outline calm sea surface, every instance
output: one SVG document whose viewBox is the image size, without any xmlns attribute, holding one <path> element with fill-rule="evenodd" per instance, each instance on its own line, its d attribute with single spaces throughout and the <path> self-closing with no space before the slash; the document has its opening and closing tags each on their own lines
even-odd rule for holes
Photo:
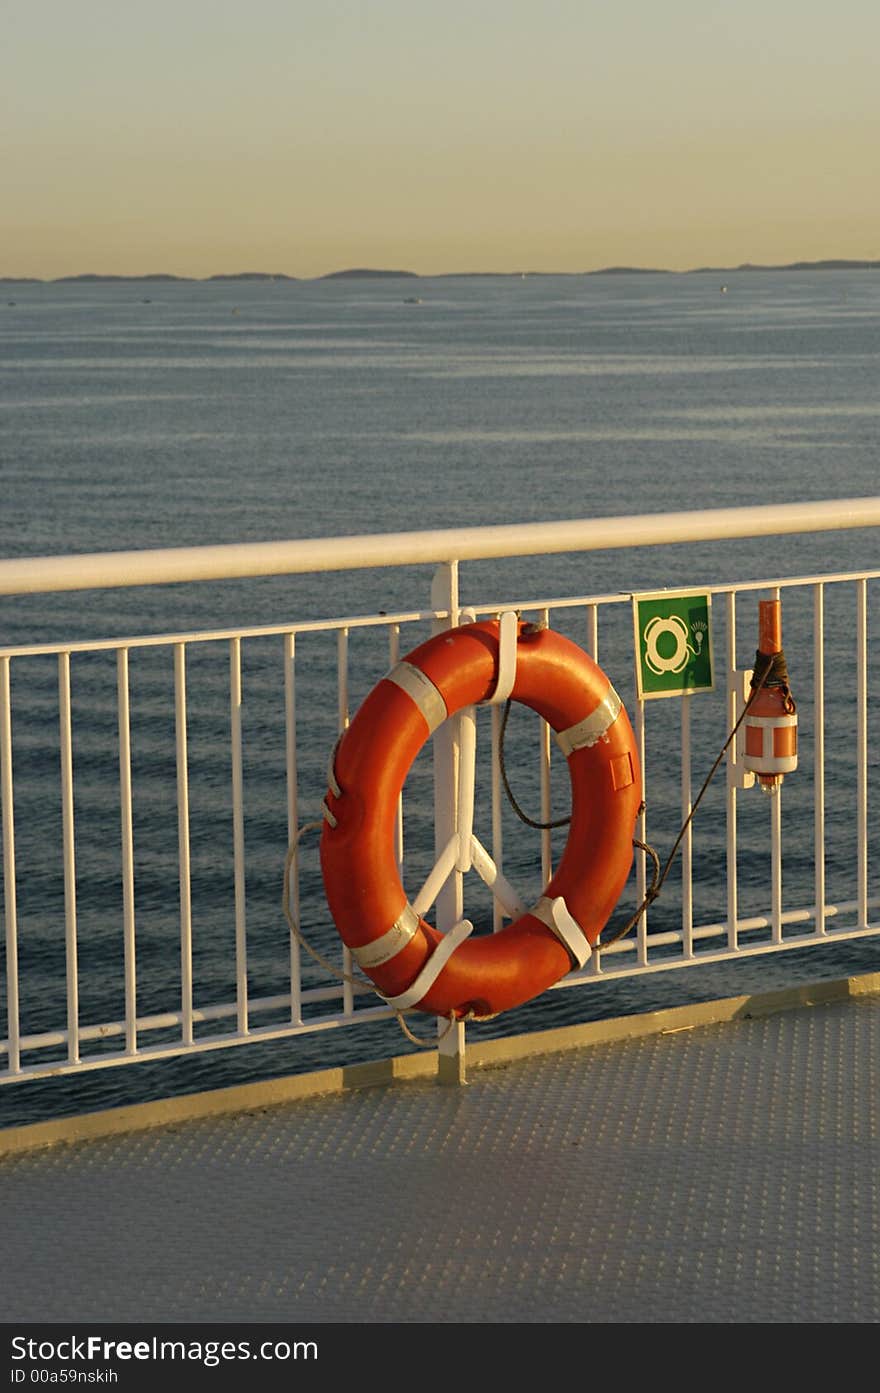
<svg viewBox="0 0 880 1393">
<path fill-rule="evenodd" d="M 718 274 L 281 282 L 7 284 L 0 289 L 0 555 L 10 557 L 253 541 L 799 501 L 880 494 L 880 275 L 869 272 L 785 273 Z M 426 606 L 431 569 L 414 567 L 369 576 L 342 575 L 4 600 L 3 643 L 11 644 L 313 618 Z M 876 537 L 856 531 L 825 536 L 470 565 L 463 572 L 463 601 L 626 591 L 877 566 Z M 39 850 L 57 844 L 57 813 L 40 807 L 42 779 L 57 768 L 57 711 L 35 675 L 36 708 L 15 730 L 23 978 L 37 987 L 57 969 L 63 941 L 62 874 Z M 208 1054 L 194 1061 L 108 1071 L 108 1076 L 5 1088 L 0 1095 L 0 1117 L 9 1121 L 332 1063 L 354 1045 L 317 1039 Z M 868 945 L 776 955 L 769 962 L 675 972 L 584 993 L 558 992 L 537 1023 L 600 1016 L 877 966 L 877 951 Z M 139 985 L 148 1008 L 152 978 L 175 943 L 176 888 L 160 870 L 177 834 L 166 816 L 168 846 L 150 822 L 149 775 L 174 755 L 148 716 L 134 756 L 144 773 L 140 902 L 164 927 L 139 942 Z M 97 712 L 97 744 L 77 750 L 77 793 L 100 841 L 118 833 L 118 804 L 106 797 L 114 739 L 112 698 L 98 674 L 79 698 Z M 119 1008 L 102 997 L 102 952 L 115 963 L 119 891 L 117 873 L 86 851 L 81 865 L 84 943 L 93 914 L 92 999 L 85 984 L 84 1021 Z M 272 888 L 255 908 L 253 972 L 269 983 L 278 941 L 279 813 L 266 805 L 251 818 L 247 845 Z M 209 835 L 196 869 L 206 905 L 228 920 L 226 879 L 212 870 Z M 844 647 L 842 687 L 851 692 L 853 618 L 849 600 L 828 621 Z M 391 1022 L 370 1036 L 366 1054 L 399 1053 L 407 1044 Z M 785 646 L 803 634 L 802 668 L 808 667 L 810 617 L 793 606 Z M 223 1000 L 229 991 L 207 948 L 196 964 Z M 199 751 L 217 736 L 208 713 L 193 732 L 196 787 Z M 724 732 L 715 728 L 696 737 L 697 754 L 708 762 Z M 252 760 L 271 764 L 277 747 L 254 738 Z M 277 692 L 277 677 L 257 667 L 254 689 Z M 810 867 L 810 839 L 793 852 L 796 870 Z M 723 830 L 708 839 L 707 859 L 721 854 Z M 671 841 L 676 821 L 672 811 L 656 830 Z M 806 817 L 812 784 L 806 772 L 799 794 Z M 145 710 L 157 676 L 143 670 Z M 46 1028 L 37 1005 L 25 1028 Z M 103 711 L 108 751 L 100 749 Z"/>
</svg>

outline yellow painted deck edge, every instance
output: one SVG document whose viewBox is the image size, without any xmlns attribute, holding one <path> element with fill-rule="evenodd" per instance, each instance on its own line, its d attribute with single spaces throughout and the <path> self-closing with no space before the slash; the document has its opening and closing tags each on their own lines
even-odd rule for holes
<svg viewBox="0 0 880 1393">
<path fill-rule="evenodd" d="M 431 1051 L 185 1095 L 0 1130 L 0 1158 L 33 1149 L 103 1137 L 198 1119 L 242 1112 L 397 1081 L 438 1077 L 438 1053 Z M 467 1043 L 467 1069 L 489 1068 L 536 1055 L 683 1030 L 880 993 L 880 972 L 837 980 L 818 982 L 774 992 L 718 999 L 653 1012 L 584 1023 L 501 1039 Z"/>
</svg>

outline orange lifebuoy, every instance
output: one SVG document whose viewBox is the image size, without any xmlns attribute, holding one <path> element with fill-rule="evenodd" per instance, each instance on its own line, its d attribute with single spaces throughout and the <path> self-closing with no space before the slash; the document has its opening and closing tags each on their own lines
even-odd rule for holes
<svg viewBox="0 0 880 1393">
<path fill-rule="evenodd" d="M 321 861 L 326 897 L 340 936 L 380 994 L 393 1004 L 443 1016 L 489 1016 L 531 1000 L 587 959 L 624 887 L 632 862 L 634 825 L 641 801 L 641 777 L 634 734 L 619 697 L 598 665 L 574 643 L 550 629 L 517 623 L 514 677 L 511 698 L 535 710 L 549 723 L 567 759 L 573 795 L 569 838 L 557 869 L 536 905 L 494 934 L 465 938 L 463 933 L 440 934 L 413 910 L 399 877 L 393 835 L 399 795 L 413 760 L 429 736 L 451 714 L 492 698 L 501 665 L 499 621 L 485 621 L 441 632 L 408 654 L 368 695 L 338 744 L 332 763 L 321 843 Z"/>
</svg>

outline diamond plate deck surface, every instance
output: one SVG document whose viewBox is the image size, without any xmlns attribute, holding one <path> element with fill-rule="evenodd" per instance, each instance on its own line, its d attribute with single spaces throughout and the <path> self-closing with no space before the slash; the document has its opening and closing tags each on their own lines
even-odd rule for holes
<svg viewBox="0 0 880 1393">
<path fill-rule="evenodd" d="M 532 1058 L 477 1073 L 460 1090 L 430 1082 L 401 1083 L 26 1153 L 2 1160 L 0 1321 L 584 1322 L 873 1322 L 880 1319 L 880 1088 L 880 1000 L 876 996 Z"/>
</svg>

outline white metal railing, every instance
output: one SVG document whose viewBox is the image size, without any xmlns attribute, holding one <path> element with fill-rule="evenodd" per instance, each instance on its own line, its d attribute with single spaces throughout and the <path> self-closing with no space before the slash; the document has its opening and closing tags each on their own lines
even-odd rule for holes
<svg viewBox="0 0 880 1393">
<path fill-rule="evenodd" d="M 266 626 L 209 629 L 0 648 L 0 813 L 3 829 L 5 1039 L 0 1042 L 0 1081 L 24 1080 L 372 1024 L 392 1014 L 369 989 L 319 973 L 287 931 L 279 895 L 286 848 L 319 812 L 329 751 L 356 703 L 382 673 L 435 627 L 515 609 L 566 630 L 608 669 L 621 692 L 633 663 L 630 594 L 460 600 L 461 560 L 879 526 L 880 498 L 819 503 L 514 527 L 0 562 L 0 595 L 431 562 L 435 574 L 428 607 Z M 638 836 L 667 846 L 692 806 L 695 787 L 736 718 L 742 676 L 741 606 L 763 592 L 781 596 L 803 674 L 797 692 L 809 732 L 803 773 L 744 824 L 734 750 L 705 810 L 683 838 L 673 885 L 630 933 L 557 984 L 565 992 L 617 978 L 876 935 L 878 895 L 869 878 L 869 696 L 873 678 L 867 593 L 880 572 L 860 570 L 700 586 L 714 596 L 723 637 L 723 680 L 715 696 L 646 703 L 626 693 L 644 768 L 646 801 Z M 550 830 L 541 831 L 534 872 L 525 870 L 531 839 L 509 817 L 499 779 L 497 704 L 480 714 L 476 777 L 488 788 L 487 833 L 461 841 L 474 807 L 454 791 L 462 721 L 448 721 L 435 738 L 435 776 L 414 770 L 414 795 L 398 818 L 398 860 L 423 891 L 413 899 L 445 929 L 461 917 L 465 896 L 483 888 L 483 925 L 497 930 L 515 902 L 522 873 L 547 882 L 559 844 Z M 304 843 L 291 877 L 292 917 L 346 978 L 353 967 L 326 914 L 316 862 Z M 546 822 L 560 788 L 551 764 L 549 728 L 509 735 L 526 791 Z M 849 674 L 845 711 L 830 718 L 826 696 L 826 615 L 831 596 L 853 632 L 848 649 L 835 641 L 835 667 Z M 630 900 L 641 901 L 647 882 L 644 854 L 637 855 Z M 464 1051 L 463 1025 L 440 1044 L 448 1058 Z M 782 884 L 785 855 L 798 866 L 794 892 Z"/>
<path fill-rule="evenodd" d="M 19 559 L 0 561 L 0 595 L 35 593 L 333 571 L 523 556 L 599 551 L 690 542 L 858 529 L 880 525 L 880 496 L 814 502 L 511 525 L 286 541 Z"/>
</svg>

